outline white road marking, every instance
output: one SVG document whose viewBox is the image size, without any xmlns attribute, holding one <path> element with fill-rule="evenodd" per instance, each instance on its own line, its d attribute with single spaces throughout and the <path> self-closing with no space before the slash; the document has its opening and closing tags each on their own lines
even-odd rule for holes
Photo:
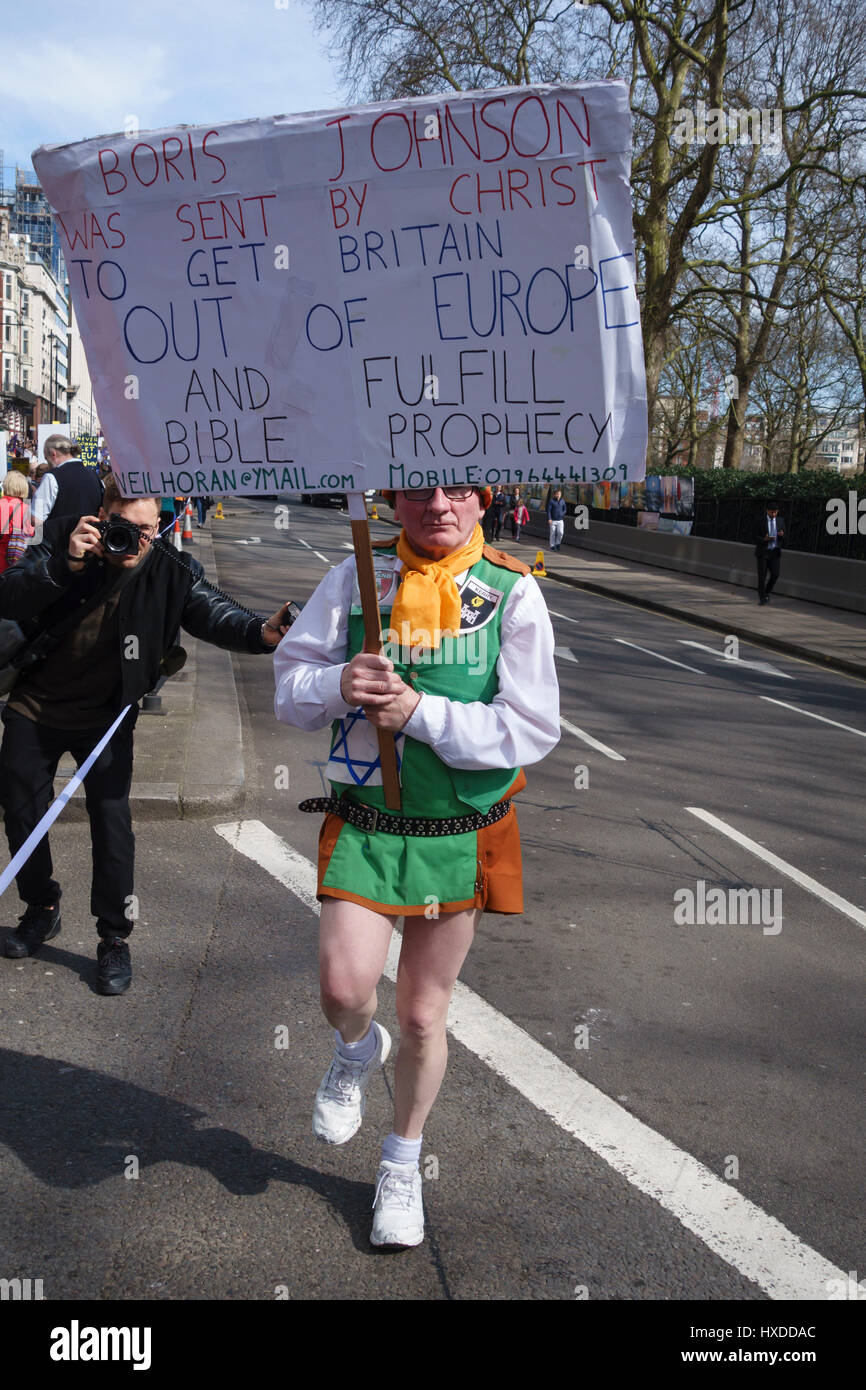
<svg viewBox="0 0 866 1390">
<path fill-rule="evenodd" d="M 350 550 L 354 550 L 354 543 L 344 542 L 341 544 L 343 548 Z"/>
<path fill-rule="evenodd" d="M 722 1259 L 775 1300 L 828 1299 L 828 1281 L 846 1278 L 844 1273 L 714 1173 L 617 1104 L 458 980 L 447 1016 L 450 1033 L 538 1109 L 682 1223 Z M 244 821 L 215 826 L 218 835 L 260 865 L 315 912 L 316 868 L 259 821 Z M 401 937 L 394 931 L 384 973 L 395 982 Z"/>
<path fill-rule="evenodd" d="M 595 739 L 583 730 L 572 724 L 561 716 L 560 723 L 562 727 L 592 747 L 601 752 L 613 760 L 620 761 L 625 761 L 625 757 L 603 743 Z"/>
<path fill-rule="evenodd" d="M 549 615 L 553 617 L 579 625 L 579 621 L 573 618 L 555 611 L 548 609 Z"/>
<path fill-rule="evenodd" d="M 773 697 L 759 696 L 762 700 L 779 705 L 785 708 L 802 714 L 833 726 L 866 738 L 866 731 L 860 730 L 839 722 L 772 698 Z"/>
<path fill-rule="evenodd" d="M 713 655 L 719 660 L 730 664 L 753 669 L 780 678 L 791 680 L 796 679 L 792 675 L 778 670 L 768 662 L 748 660 L 744 658 L 728 656 L 723 652 L 694 640 L 678 639 L 681 644 L 703 650 Z"/>
<path fill-rule="evenodd" d="M 325 563 L 332 567 L 333 567 L 332 562 L 329 561 L 326 556 L 322 555 L 321 552 L 314 550 L 313 553 Z"/>
<path fill-rule="evenodd" d="M 848 901 L 773 853 L 711 813 L 696 807 L 686 807 L 685 809 L 791 879 L 796 883 L 845 915 L 862 927 L 866 928 L 866 911 Z"/>
<path fill-rule="evenodd" d="M 702 675 L 706 673 L 698 668 L 694 668 L 639 645 L 618 637 L 613 639 L 619 643 L 633 648 L 650 655 L 656 658 L 687 670 Z"/>
<path fill-rule="evenodd" d="M 312 549 L 311 545 L 301 537 L 296 538 L 301 545 L 308 549 Z"/>
<path fill-rule="evenodd" d="M 570 647 L 564 646 L 554 646 L 554 655 L 579 665 L 578 658 L 573 653 Z"/>
<path fill-rule="evenodd" d="M 249 538 L 237 540 L 235 543 L 243 545 L 263 543 L 260 537 L 253 536 Z"/>
</svg>

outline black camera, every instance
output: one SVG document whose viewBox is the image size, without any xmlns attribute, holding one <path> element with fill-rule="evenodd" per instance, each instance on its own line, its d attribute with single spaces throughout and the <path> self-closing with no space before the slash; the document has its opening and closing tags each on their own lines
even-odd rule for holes
<svg viewBox="0 0 866 1390">
<path fill-rule="evenodd" d="M 103 547 L 108 554 L 116 555 L 137 554 L 140 547 L 141 527 L 118 514 L 112 514 L 105 520 L 100 522 L 98 527 Z"/>
</svg>

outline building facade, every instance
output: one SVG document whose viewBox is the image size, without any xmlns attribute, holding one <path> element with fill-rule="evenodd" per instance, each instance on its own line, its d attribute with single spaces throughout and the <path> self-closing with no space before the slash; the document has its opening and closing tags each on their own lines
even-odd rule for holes
<svg viewBox="0 0 866 1390">
<path fill-rule="evenodd" d="M 0 207 L 0 428 L 17 437 L 20 446 L 35 438 L 38 425 L 55 423 L 71 436 L 99 434 L 99 424 L 86 357 L 70 301 L 62 256 L 57 258 L 41 218 L 34 210 L 29 217 L 41 238 L 35 246 L 27 233 L 17 229 L 14 209 L 8 197 Z M 59 278 L 52 269 L 55 263 L 61 268 Z"/>
<path fill-rule="evenodd" d="M 826 432 L 825 437 L 816 446 L 814 453 L 808 463 L 807 467 L 834 469 L 840 472 L 854 472 L 863 467 L 864 453 L 864 443 L 859 419 L 855 417 L 845 423 L 831 422 L 828 418 L 818 419 L 818 429 Z"/>
</svg>

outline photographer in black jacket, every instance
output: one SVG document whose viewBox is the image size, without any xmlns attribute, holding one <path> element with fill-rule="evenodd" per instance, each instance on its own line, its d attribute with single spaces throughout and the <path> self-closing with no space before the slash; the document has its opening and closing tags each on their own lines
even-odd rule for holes
<svg viewBox="0 0 866 1390">
<path fill-rule="evenodd" d="M 98 516 L 71 517 L 46 524 L 43 540 L 0 576 L 0 617 L 16 620 L 32 644 L 29 654 L 48 652 L 21 670 L 3 714 L 4 731 L 0 754 L 0 796 L 10 853 L 15 855 L 50 806 L 59 756 L 69 750 L 79 767 L 128 703 L 131 709 L 84 779 L 86 805 L 90 822 L 93 859 L 91 906 L 99 933 L 97 986 L 101 994 L 121 994 L 131 983 L 131 961 L 126 940 L 134 925 L 127 915 L 133 892 L 134 843 L 129 804 L 137 701 L 158 683 L 162 662 L 181 626 L 194 637 L 228 650 L 264 654 L 273 651 L 291 622 L 288 603 L 268 620 L 257 619 L 205 585 L 200 564 L 171 550 L 158 540 L 159 498 L 124 500 L 110 476 Z M 28 908 L 4 944 L 7 957 L 31 955 L 60 931 L 60 885 L 55 881 L 47 835 L 40 841 L 16 877 L 19 894 Z M 124 524 L 116 535 L 103 536 L 99 526 L 111 516 L 131 524 L 128 552 L 112 553 L 105 546 L 124 544 Z M 71 617 L 78 608 L 83 616 L 57 640 L 45 635 Z"/>
</svg>

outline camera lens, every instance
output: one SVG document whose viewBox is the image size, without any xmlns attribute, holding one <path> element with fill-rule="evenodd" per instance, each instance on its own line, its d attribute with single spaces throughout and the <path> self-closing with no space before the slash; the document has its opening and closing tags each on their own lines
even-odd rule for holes
<svg viewBox="0 0 866 1390">
<path fill-rule="evenodd" d="M 103 548 L 106 552 L 113 555 L 134 554 L 138 552 L 140 531 L 139 527 L 121 517 L 112 517 L 101 527 Z"/>
</svg>

